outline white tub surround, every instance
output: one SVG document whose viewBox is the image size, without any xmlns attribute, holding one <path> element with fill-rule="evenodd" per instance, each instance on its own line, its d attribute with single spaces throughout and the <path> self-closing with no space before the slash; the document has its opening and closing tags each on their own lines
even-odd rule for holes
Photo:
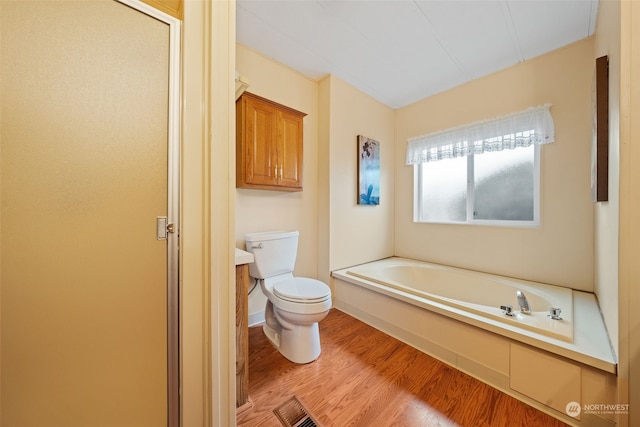
<svg viewBox="0 0 640 427">
<path fill-rule="evenodd" d="M 475 377 L 571 425 L 588 426 L 610 426 L 614 415 L 583 413 L 577 417 L 571 417 L 564 411 L 567 404 L 574 401 L 584 405 L 615 402 L 615 389 L 617 364 L 594 294 L 564 289 L 559 291 L 548 285 L 538 286 L 534 283 L 394 257 L 333 272 L 334 306 L 450 365 Z M 545 331 L 538 331 L 517 319 L 504 319 L 500 305 L 511 304 L 515 313 L 519 311 L 515 293 L 517 289 L 524 292 L 534 313 L 546 314 L 549 307 L 538 308 L 538 304 L 558 304 L 562 310 L 561 316 L 572 326 L 572 339 Z M 571 387 L 552 381 L 541 380 L 556 376 L 557 372 L 566 373 Z M 431 286 L 424 283 L 439 278 L 442 296 L 435 293 L 439 285 Z M 472 289 L 460 290 L 456 282 L 465 282 Z M 412 280 L 421 286 L 410 286 Z"/>
</svg>

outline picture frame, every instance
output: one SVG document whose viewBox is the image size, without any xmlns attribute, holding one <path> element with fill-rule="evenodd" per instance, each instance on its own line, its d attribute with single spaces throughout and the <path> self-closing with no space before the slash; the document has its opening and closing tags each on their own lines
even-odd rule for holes
<svg viewBox="0 0 640 427">
<path fill-rule="evenodd" d="M 358 193 L 357 204 L 362 205 L 380 205 L 380 142 L 362 135 L 357 135 L 358 155 L 358 175 L 357 183 Z"/>
</svg>

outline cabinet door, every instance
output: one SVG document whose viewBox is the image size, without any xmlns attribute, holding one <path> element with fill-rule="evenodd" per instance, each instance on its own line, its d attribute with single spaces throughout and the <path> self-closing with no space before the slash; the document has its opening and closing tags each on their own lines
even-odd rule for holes
<svg viewBox="0 0 640 427">
<path fill-rule="evenodd" d="M 276 185 L 278 176 L 277 159 L 277 136 L 278 128 L 277 124 L 278 116 L 277 110 L 271 105 L 257 99 L 247 98 L 245 109 L 246 125 L 245 148 L 246 152 L 245 161 L 245 179 L 247 183 L 261 185 Z"/>
<path fill-rule="evenodd" d="M 296 188 L 302 188 L 302 154 L 303 145 L 302 140 L 303 136 L 302 127 L 302 118 L 298 115 L 290 113 L 286 111 L 281 111 L 278 123 L 279 128 L 278 131 L 279 135 L 278 158 L 279 177 L 278 184 L 282 186 Z"/>
</svg>

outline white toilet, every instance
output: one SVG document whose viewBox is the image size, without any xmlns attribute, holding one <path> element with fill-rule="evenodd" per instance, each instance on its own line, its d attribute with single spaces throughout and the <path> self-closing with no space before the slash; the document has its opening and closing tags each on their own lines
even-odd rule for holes
<svg viewBox="0 0 640 427">
<path fill-rule="evenodd" d="M 328 313 L 332 305 L 330 288 L 322 282 L 314 279 L 292 276 L 297 254 L 298 231 L 290 232 L 269 232 L 246 234 L 245 239 L 247 251 L 254 254 L 254 262 L 249 265 L 251 277 L 259 280 L 262 291 L 268 298 L 265 311 L 264 333 L 283 356 L 293 362 L 301 364 L 312 362 L 320 355 L 321 349 L 318 324 Z"/>
</svg>

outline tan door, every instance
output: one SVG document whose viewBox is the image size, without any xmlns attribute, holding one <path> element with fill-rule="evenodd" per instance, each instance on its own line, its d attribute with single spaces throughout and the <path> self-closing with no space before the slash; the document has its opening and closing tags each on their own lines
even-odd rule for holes
<svg viewBox="0 0 640 427">
<path fill-rule="evenodd" d="M 156 217 L 167 215 L 167 178 L 169 26 L 116 1 L 17 1 L 0 1 L 1 46 L 0 91 L 0 167 L 1 405 L 0 426 L 84 426 L 167 426 L 167 242 L 156 240 Z"/>
</svg>

